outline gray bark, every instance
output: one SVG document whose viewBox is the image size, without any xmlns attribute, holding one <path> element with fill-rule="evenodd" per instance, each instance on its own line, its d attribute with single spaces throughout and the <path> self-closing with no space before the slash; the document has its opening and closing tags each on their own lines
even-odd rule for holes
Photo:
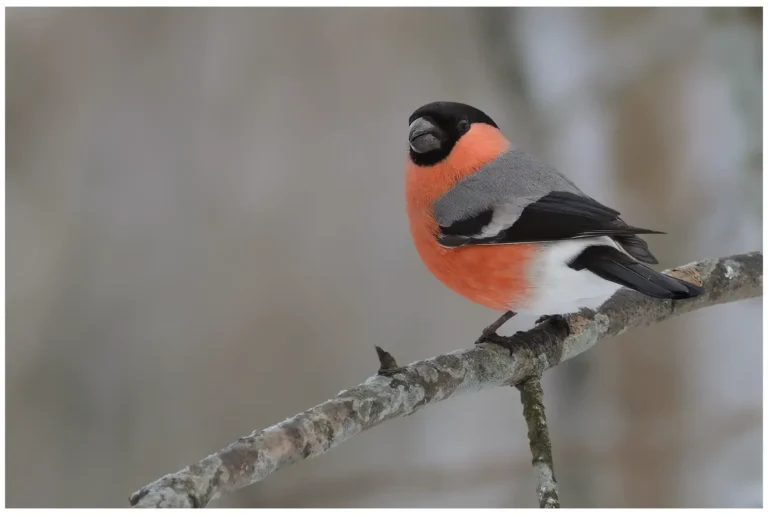
<svg viewBox="0 0 768 515">
<path fill-rule="evenodd" d="M 543 400 L 543 393 L 540 377 L 533 377 L 516 386 L 520 392 L 524 416 L 528 429 L 529 444 L 532 455 L 532 464 L 537 485 L 537 494 L 540 508 L 560 508 L 560 502 L 557 482 L 554 471 L 551 440 L 550 439 Z"/>
<path fill-rule="evenodd" d="M 622 288 L 596 312 L 586 311 L 566 316 L 571 334 L 554 331 L 547 321 L 518 336 L 519 344 L 511 354 L 498 345 L 484 344 L 410 364 L 389 375 L 377 375 L 323 403 L 278 424 L 244 437 L 202 460 L 179 471 L 165 476 L 142 488 L 131 496 L 130 503 L 135 507 L 203 507 L 221 496 L 259 481 L 284 466 L 323 454 L 355 435 L 390 419 L 410 415 L 427 405 L 458 395 L 502 386 L 517 385 L 564 361 L 584 352 L 603 339 L 620 334 L 633 327 L 652 324 L 705 307 L 762 296 L 762 251 L 716 259 L 705 260 L 667 271 L 671 275 L 703 286 L 707 292 L 697 298 L 681 301 L 656 300 Z"/>
</svg>

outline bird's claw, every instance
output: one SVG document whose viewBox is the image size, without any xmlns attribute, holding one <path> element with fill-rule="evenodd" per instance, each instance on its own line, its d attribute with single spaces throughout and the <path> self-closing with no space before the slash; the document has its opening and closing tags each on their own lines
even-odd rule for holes
<svg viewBox="0 0 768 515">
<path fill-rule="evenodd" d="M 489 338 L 498 337 L 498 336 L 496 331 L 509 320 L 517 314 L 512 311 L 507 311 L 495 321 L 484 329 L 481 335 L 475 342 L 476 345 L 489 341 Z"/>
<path fill-rule="evenodd" d="M 484 330 L 475 342 L 475 346 L 487 342 L 491 342 L 494 337 L 500 337 L 495 331 Z"/>
<path fill-rule="evenodd" d="M 490 333 L 484 334 L 476 341 L 476 345 L 482 343 L 490 343 L 501 346 L 509 351 L 511 356 L 514 348 L 514 344 L 517 334 L 511 336 L 501 336 L 494 332 Z"/>
</svg>

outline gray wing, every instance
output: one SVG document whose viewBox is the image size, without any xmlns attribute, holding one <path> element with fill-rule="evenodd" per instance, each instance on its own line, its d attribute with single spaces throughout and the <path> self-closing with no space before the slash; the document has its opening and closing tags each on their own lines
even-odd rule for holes
<svg viewBox="0 0 768 515">
<path fill-rule="evenodd" d="M 490 209 L 494 211 L 491 227 L 484 227 L 484 233 L 489 236 L 512 225 L 526 207 L 552 192 L 559 191 L 585 196 L 571 181 L 552 168 L 542 164 L 530 156 L 518 150 L 512 150 L 502 155 L 472 175 L 460 181 L 450 190 L 434 203 L 434 214 L 440 227 L 449 227 L 455 223 L 472 218 Z"/>
<path fill-rule="evenodd" d="M 544 165 L 522 152 L 514 150 L 504 154 L 472 175 L 460 181 L 434 203 L 434 214 L 440 228 L 438 242 L 447 247 L 483 244 L 503 244 L 546 241 L 602 236 L 611 236 L 636 258 L 647 263 L 656 263 L 645 242 L 635 235 L 658 232 L 629 226 L 620 219 L 620 213 L 599 203 L 582 192 L 568 179 L 552 168 Z"/>
</svg>

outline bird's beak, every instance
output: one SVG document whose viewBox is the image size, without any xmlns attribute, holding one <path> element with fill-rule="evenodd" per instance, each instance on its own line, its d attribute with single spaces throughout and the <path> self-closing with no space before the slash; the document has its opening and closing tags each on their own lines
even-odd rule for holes
<svg viewBox="0 0 768 515">
<path fill-rule="evenodd" d="M 443 132 L 440 128 L 424 117 L 416 119 L 410 126 L 409 131 L 409 136 L 410 146 L 413 151 L 420 154 L 435 150 L 440 148 Z"/>
</svg>

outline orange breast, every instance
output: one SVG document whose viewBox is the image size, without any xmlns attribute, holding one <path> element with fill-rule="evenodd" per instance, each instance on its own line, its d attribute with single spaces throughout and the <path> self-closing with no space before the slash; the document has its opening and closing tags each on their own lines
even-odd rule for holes
<svg viewBox="0 0 768 515">
<path fill-rule="evenodd" d="M 473 124 L 469 132 L 457 142 L 449 157 L 437 164 L 429 167 L 420 167 L 408 160 L 406 167 L 406 198 L 411 234 L 417 250 L 426 267 L 441 281 L 452 290 L 470 300 L 495 310 L 505 311 L 523 303 L 530 292 L 530 286 L 526 277 L 528 267 L 537 248 L 537 244 L 524 244 L 489 246 L 470 246 L 453 249 L 442 247 L 437 242 L 438 226 L 433 213 L 433 202 L 453 187 L 458 180 L 469 175 L 508 149 L 511 145 L 497 129 L 483 124 Z"/>
<path fill-rule="evenodd" d="M 433 217 L 422 211 L 410 213 L 410 229 L 417 250 L 426 267 L 441 281 L 452 290 L 470 300 L 495 310 L 505 311 L 524 304 L 530 292 L 530 287 L 526 276 L 528 267 L 536 249 L 536 244 L 524 244 L 489 246 L 470 246 L 451 249 L 440 246 L 435 239 L 437 225 Z"/>
</svg>

